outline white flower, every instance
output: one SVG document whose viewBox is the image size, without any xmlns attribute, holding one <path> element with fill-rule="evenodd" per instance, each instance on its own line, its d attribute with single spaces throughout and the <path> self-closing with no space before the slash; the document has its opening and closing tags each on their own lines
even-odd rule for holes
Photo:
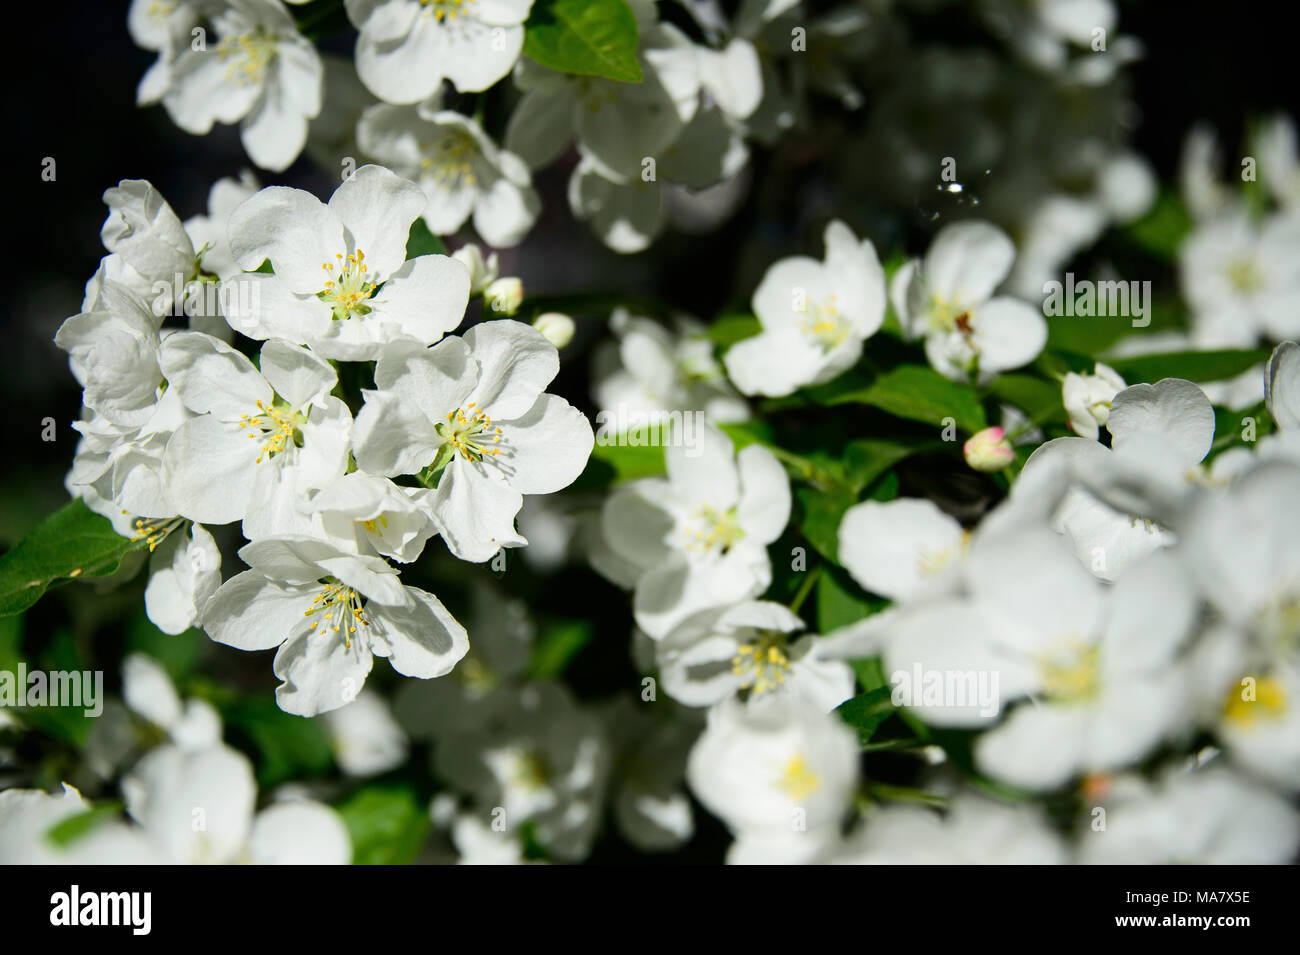
<svg viewBox="0 0 1300 955">
<path fill-rule="evenodd" d="M 700 324 L 679 318 L 675 333 L 657 322 L 618 308 L 611 314 L 609 324 L 617 340 L 603 345 L 593 361 L 593 395 L 601 411 L 617 420 L 620 414 L 641 424 L 665 420 L 669 411 L 703 411 L 713 422 L 724 423 L 747 420 L 751 415 L 747 404 L 730 385 Z"/>
<path fill-rule="evenodd" d="M 556 312 L 546 312 L 539 315 L 533 320 L 532 325 L 559 349 L 567 347 L 572 341 L 577 327 L 572 317 L 564 313 Z"/>
<path fill-rule="evenodd" d="M 357 137 L 362 150 L 400 175 L 417 183 L 428 199 L 422 214 L 432 233 L 443 236 L 458 231 L 472 214 L 474 228 L 490 247 L 515 246 L 530 230 L 540 211 L 540 201 L 532 187 L 530 170 L 520 158 L 496 147 L 475 121 L 461 114 L 421 104 L 418 108 L 378 104 L 367 109 L 357 126 Z"/>
<path fill-rule="evenodd" d="M 220 584 L 221 555 L 210 533 L 199 524 L 191 524 L 188 533 L 182 530 L 170 534 L 154 547 L 150 560 L 150 576 L 144 597 L 147 616 L 164 633 L 179 634 L 195 625 L 204 605 Z"/>
<path fill-rule="evenodd" d="M 997 708 L 1020 697 L 1031 697 L 975 743 L 976 760 L 983 772 L 1018 786 L 1037 789 L 1055 788 L 1081 772 L 1119 769 L 1144 755 L 1187 717 L 1186 682 L 1175 656 L 1197 620 L 1198 606 L 1188 577 L 1171 557 L 1156 554 L 1132 569 L 1108 591 L 1081 567 L 1051 532 L 1031 526 L 1018 532 L 982 537 L 973 544 L 971 557 L 963 566 L 970 597 L 916 609 L 901 620 L 886 649 L 887 673 L 940 674 L 945 692 L 951 675 L 995 676 L 995 701 L 950 697 L 917 688 L 912 703 L 920 716 L 936 725 L 978 726 L 987 722 Z"/>
<path fill-rule="evenodd" d="M 123 785 L 129 814 L 139 823 L 143 835 L 168 864 L 347 864 L 352 860 L 351 840 L 341 819 L 330 807 L 308 800 L 277 803 L 255 814 L 254 809 L 257 792 L 250 762 L 243 754 L 220 743 L 203 749 L 187 750 L 165 745 L 144 756 Z"/>
<path fill-rule="evenodd" d="M 323 719 L 331 738 L 336 760 L 342 771 L 351 776 L 369 776 L 381 774 L 402 764 L 406 760 L 408 751 L 406 735 L 395 720 L 389 707 L 383 697 L 366 688 L 350 703 L 324 714 Z"/>
<path fill-rule="evenodd" d="M 857 782 L 858 748 L 852 731 L 834 715 L 826 715 L 819 708 L 789 693 L 753 707 L 736 700 L 727 700 L 710 710 L 706 729 L 693 748 L 688 761 L 687 779 L 696 797 L 727 824 L 737 839 L 728 853 L 729 863 L 785 863 L 809 861 L 839 839 L 839 820 L 848 807 Z"/>
<path fill-rule="evenodd" d="M 729 376 L 742 393 L 784 396 L 803 386 L 822 383 L 837 377 L 858 361 L 864 341 L 880 328 L 885 312 L 885 276 L 870 240 L 859 241 L 843 223 L 836 220 L 825 229 L 825 262 L 800 256 L 784 259 L 770 267 L 754 293 L 752 305 L 764 328 L 760 334 L 732 345 L 724 357 Z"/>
<path fill-rule="evenodd" d="M 927 357 L 934 368 L 951 379 L 987 381 L 999 373 L 1031 362 L 1041 351 L 1047 339 L 1047 324 L 1041 314 L 1026 303 L 1007 297 L 994 297 L 994 292 L 1011 270 L 1016 251 L 1010 239 L 997 227 L 981 222 L 962 222 L 942 228 L 923 260 L 912 260 L 899 269 L 891 282 L 890 297 L 908 338 L 924 337 Z"/>
<path fill-rule="evenodd" d="M 1113 399 L 1106 424 L 1113 438 L 1110 450 L 1089 438 L 1066 437 L 1047 442 L 1032 453 L 1012 494 L 1017 497 L 1021 485 L 1060 464 L 1067 476 L 1063 492 L 1051 517 L 1053 526 L 1070 540 L 1080 562 L 1101 579 L 1115 580 L 1132 564 L 1173 540 L 1166 522 L 1175 518 L 1200 481 L 1199 462 L 1209 453 L 1214 437 L 1215 419 L 1212 405 L 1198 386 L 1181 379 L 1164 379 L 1155 385 L 1143 384 L 1124 389 Z"/>
<path fill-rule="evenodd" d="M 644 79 L 642 83 L 624 83 L 597 77 L 569 76 L 521 59 L 513 77 L 524 94 L 511 117 L 505 138 L 506 149 L 522 158 L 535 170 L 558 158 L 568 143 L 575 137 L 584 160 L 607 181 L 623 184 L 641 178 L 644 158 L 662 157 L 697 111 L 700 84 L 695 46 L 671 24 L 651 24 L 642 30 L 638 53 Z"/>
<path fill-rule="evenodd" d="M 879 865 L 1035 865 L 1062 864 L 1067 861 L 1064 846 L 1037 808 L 1027 805 L 1005 805 L 971 793 L 963 793 L 953 799 L 943 817 L 928 809 L 910 806 L 887 806 L 869 816 L 861 833 L 833 860 L 842 864 Z"/>
<path fill-rule="evenodd" d="M 1261 177 L 1263 185 L 1280 205 L 1292 209 L 1300 208 L 1300 155 L 1297 150 L 1297 137 L 1295 124 L 1290 117 L 1280 114 L 1270 118 L 1262 125 L 1257 134 L 1254 155 L 1258 156 Z"/>
<path fill-rule="evenodd" d="M 367 165 L 353 172 L 325 205 L 309 193 L 285 187 L 267 187 L 240 206 L 230 219 L 230 245 L 237 261 L 245 269 L 256 269 L 269 258 L 275 275 L 247 274 L 233 280 L 245 286 L 245 294 L 227 296 L 227 318 L 234 329 L 255 339 L 280 338 L 309 346 L 326 359 L 374 360 L 393 350 L 434 343 L 460 323 L 469 297 L 469 275 L 464 267 L 443 255 L 427 255 L 405 260 L 408 232 L 428 201 L 418 186 L 379 166 Z"/>
<path fill-rule="evenodd" d="M 688 706 L 709 706 L 747 690 L 749 702 L 758 703 L 779 692 L 795 693 L 828 713 L 853 695 L 854 679 L 852 670 L 844 663 L 819 658 L 817 637 L 809 633 L 795 641 L 794 635 L 807 630 L 802 620 L 783 605 L 767 601 L 747 601 L 721 611 L 707 611 L 689 619 L 655 643 L 656 657 L 664 689 L 675 699 Z"/>
<path fill-rule="evenodd" d="M 691 449 L 677 442 L 665 449 L 668 478 L 648 478 L 619 487 L 605 502 L 602 518 L 603 537 L 615 555 L 637 569 L 634 609 L 637 624 L 653 637 L 661 637 L 697 611 L 724 606 L 759 595 L 770 583 L 771 567 L 766 547 L 780 535 L 789 519 L 791 500 L 788 478 L 771 452 L 754 444 L 736 454 L 729 439 L 713 425 L 704 425 Z"/>
<path fill-rule="evenodd" d="M 376 656 L 388 657 L 393 668 L 404 675 L 426 679 L 448 674 L 469 648 L 465 631 L 432 594 L 400 584 L 397 572 L 380 558 L 350 554 L 317 539 L 287 536 L 257 540 L 243 546 L 238 555 L 252 568 L 227 580 L 208 603 L 201 623 L 214 640 L 246 651 L 279 648 L 273 665 L 282 682 L 275 694 L 284 711 L 307 716 L 339 708 L 357 697 Z"/>
<path fill-rule="evenodd" d="M 615 771 L 611 801 L 614 818 L 621 833 L 633 844 L 644 851 L 657 852 L 673 850 L 688 842 L 696 831 L 691 800 L 685 790 L 686 757 L 703 724 L 701 712 L 673 708 L 666 717 L 658 708 L 647 707 L 637 698 L 622 695 L 604 710 L 605 725 L 615 751 Z"/>
<path fill-rule="evenodd" d="M 66 320 L 56 333 L 55 344 L 68 353 L 71 371 L 83 389 L 83 403 L 111 423 L 124 428 L 138 428 L 152 418 L 156 410 L 163 376 L 159 364 L 159 322 L 144 300 L 128 288 L 111 281 L 105 281 L 92 308 Z"/>
<path fill-rule="evenodd" d="M 494 829 L 489 820 L 470 813 L 460 813 L 452 824 L 451 837 L 459 856 L 457 865 L 525 865 L 524 847 L 514 831 L 507 829 Z"/>
<path fill-rule="evenodd" d="M 193 699 L 182 701 L 166 671 L 150 657 L 140 653 L 132 653 L 122 663 L 122 697 L 127 707 L 150 723 L 164 731 L 171 743 L 182 749 L 201 749 L 220 744 L 222 728 L 221 718 L 215 708 L 205 700 Z"/>
<path fill-rule="evenodd" d="M 162 103 L 177 126 L 196 135 L 206 135 L 215 123 L 240 124 L 242 144 L 255 164 L 274 171 L 283 171 L 300 155 L 307 138 L 308 121 L 320 112 L 324 70 L 314 45 L 298 33 L 295 22 L 280 0 L 226 0 L 211 19 L 219 40 L 214 46 L 187 46 L 172 66 Z"/>
<path fill-rule="evenodd" d="M 237 276 L 241 270 L 235 260 L 228 241 L 228 225 L 234 210 L 258 191 L 257 179 L 246 170 L 238 180 L 228 177 L 223 178 L 214 183 L 209 193 L 208 213 L 194 216 L 184 221 L 184 229 L 199 253 L 201 268 L 223 280 Z"/>
<path fill-rule="evenodd" d="M 191 42 L 191 32 L 200 21 L 203 7 L 199 0 L 170 0 L 166 3 L 155 0 L 131 0 L 127 15 L 127 28 L 134 43 L 143 49 L 160 54 L 158 58 L 141 79 L 137 89 L 137 106 L 156 104 L 172 83 L 172 69 L 177 53 Z"/>
<path fill-rule="evenodd" d="M 598 720 L 573 701 L 563 686 L 540 682 L 509 693 L 498 708 L 463 732 L 443 739 L 435 749 L 435 768 L 440 776 L 471 796 L 478 807 L 511 830 L 529 822 L 538 841 L 560 859 L 576 861 L 586 856 L 599 826 L 609 770 L 610 752 Z"/>
<path fill-rule="evenodd" d="M 1114 797 L 1107 801 L 1105 830 L 1085 832 L 1080 838 L 1080 860 L 1086 864 L 1126 865 L 1211 864 L 1284 864 L 1291 861 L 1300 841 L 1300 817 L 1281 797 L 1217 765 L 1208 769 L 1167 772 L 1154 787 L 1122 779 L 1116 783 Z"/>
<path fill-rule="evenodd" d="M 433 492 L 426 489 L 399 487 L 386 479 L 359 470 L 343 476 L 314 495 L 306 509 L 320 518 L 316 530 L 343 549 L 362 554 L 380 555 L 407 564 L 419 557 L 426 541 L 437 531 L 429 517 Z"/>
<path fill-rule="evenodd" d="M 431 501 L 433 521 L 449 547 L 461 560 L 488 561 L 500 548 L 526 545 L 513 526 L 525 494 L 549 494 L 568 486 L 583 471 L 595 440 L 586 418 L 561 398 L 543 392 L 559 369 L 557 349 L 533 328 L 511 320 L 496 320 L 472 327 L 463 338 L 451 337 L 429 350 L 380 359 L 374 377 L 379 390 L 368 392 L 355 429 L 354 451 L 359 468 L 382 475 L 420 474 L 426 486 L 435 488 Z"/>
<path fill-rule="evenodd" d="M 0 792 L 0 865 L 41 865 L 62 864 L 85 865 L 122 865 L 153 864 L 159 861 L 148 845 L 126 825 L 118 822 L 107 822 L 78 837 L 67 847 L 58 847 L 49 840 L 49 833 L 60 824 L 93 808 L 76 789 L 64 783 L 60 794 L 55 796 L 39 790 L 11 788 Z"/>
<path fill-rule="evenodd" d="M 1257 226 L 1242 209 L 1199 225 L 1179 249 L 1181 291 L 1192 309 L 1193 338 L 1200 348 L 1252 347 L 1262 337 L 1285 338 L 1300 334 L 1300 233 L 1300 212 L 1274 213 Z"/>
<path fill-rule="evenodd" d="M 260 372 L 247 358 L 219 340 L 199 332 L 179 332 L 168 337 L 162 348 L 162 363 L 169 385 L 194 415 L 169 437 L 164 455 L 165 485 L 178 514 L 200 523 L 220 524 L 242 519 L 245 536 L 252 538 L 303 525 L 303 498 L 309 491 L 326 486 L 345 472 L 351 419 L 346 404 L 329 394 L 338 380 L 332 367 L 309 350 L 276 340 L 265 343 L 260 353 Z"/>
<path fill-rule="evenodd" d="M 1076 434 L 1091 440 L 1097 440 L 1100 426 L 1107 426 L 1112 401 L 1117 393 L 1126 387 L 1123 378 L 1107 365 L 1097 361 L 1092 375 L 1081 375 L 1074 372 L 1067 373 L 1062 385 L 1062 398 L 1070 427 Z"/>
<path fill-rule="evenodd" d="M 945 513 L 930 500 L 899 498 L 889 502 L 865 501 L 852 506 L 843 514 L 838 533 L 838 553 L 843 565 L 858 584 L 869 591 L 903 602 L 944 595 L 955 583 L 953 572 L 965 558 L 968 536 L 957 520 Z"/>
<path fill-rule="evenodd" d="M 493 252 L 485 260 L 479 246 L 473 243 L 467 243 L 452 253 L 451 257 L 466 267 L 470 274 L 470 296 L 480 296 L 499 276 L 498 254 Z"/>
<path fill-rule="evenodd" d="M 461 93 L 485 90 L 510 71 L 523 48 L 524 26 L 533 0 L 355 0 L 345 0 L 348 16 L 360 32 L 356 50 L 356 67 L 363 82 L 379 99 L 398 104 L 416 103 L 435 93 L 444 79 L 450 80 Z"/>
</svg>

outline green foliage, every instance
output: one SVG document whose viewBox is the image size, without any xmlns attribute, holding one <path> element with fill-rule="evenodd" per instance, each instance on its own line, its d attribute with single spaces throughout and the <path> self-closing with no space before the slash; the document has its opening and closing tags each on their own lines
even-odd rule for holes
<svg viewBox="0 0 1300 955">
<path fill-rule="evenodd" d="M 423 217 L 418 217 L 412 224 L 408 236 L 406 248 L 406 260 L 429 254 L 447 254 L 447 249 L 441 238 L 433 234 L 429 229 Z"/>
<path fill-rule="evenodd" d="M 865 384 L 860 377 L 847 374 L 818 389 L 810 389 L 808 393 L 819 405 L 834 406 L 857 403 L 870 405 L 896 416 L 940 427 L 944 418 L 952 417 L 961 430 L 972 434 L 987 426 L 984 412 L 973 390 L 969 387 L 949 380 L 927 366 L 904 364 L 882 374 Z"/>
<path fill-rule="evenodd" d="M 103 823 L 119 817 L 122 807 L 120 803 L 112 802 L 99 805 L 68 817 L 56 824 L 47 831 L 45 837 L 48 842 L 59 848 L 65 848 L 88 834 Z"/>
<path fill-rule="evenodd" d="M 17 613 L 33 605 L 51 585 L 74 578 L 104 576 L 117 570 L 122 559 L 127 553 L 146 546 L 146 540 L 121 537 L 116 533 L 108 520 L 90 510 L 80 498 L 69 503 L 49 517 L 15 546 L 0 558 L 0 616 Z"/>
<path fill-rule="evenodd" d="M 880 686 L 865 691 L 841 704 L 835 711 L 845 723 L 852 727 L 857 733 L 859 745 L 865 745 L 869 743 L 880 725 L 895 711 L 891 701 L 891 689 L 887 686 Z"/>
<path fill-rule="evenodd" d="M 431 825 L 423 803 L 411 788 L 402 786 L 367 786 L 354 793 L 343 803 L 337 807 L 351 836 L 354 852 L 353 864 L 366 865 L 408 864 L 414 860 L 425 840 Z"/>
<path fill-rule="evenodd" d="M 1250 349 L 1224 350 L 1195 352 L 1191 351 L 1134 356 L 1106 362 L 1130 384 L 1142 382 L 1155 382 L 1164 378 L 1182 378 L 1198 382 L 1210 382 L 1235 377 L 1265 362 L 1269 357 L 1270 349 Z"/>
<path fill-rule="evenodd" d="M 538 680 L 556 679 L 561 676 L 572 660 L 594 637 L 594 624 L 589 620 L 575 619 L 554 622 L 544 627 L 532 651 L 527 671 L 528 678 Z"/>
<path fill-rule="evenodd" d="M 539 0 L 534 3 L 526 27 L 523 53 L 541 65 L 565 73 L 600 77 L 621 82 L 640 83 L 644 78 L 636 55 L 639 39 L 636 18 L 624 0 Z"/>
<path fill-rule="evenodd" d="M 331 769 L 333 758 L 329 740 L 321 723 L 286 713 L 279 708 L 273 696 L 263 694 L 245 699 L 215 700 L 231 740 L 246 742 L 253 753 L 259 786 L 265 788 L 290 779 L 322 774 Z"/>
</svg>

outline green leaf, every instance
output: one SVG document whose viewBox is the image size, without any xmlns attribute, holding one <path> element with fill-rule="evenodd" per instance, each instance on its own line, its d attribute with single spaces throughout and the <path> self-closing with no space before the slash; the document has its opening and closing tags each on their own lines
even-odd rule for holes
<svg viewBox="0 0 1300 955">
<path fill-rule="evenodd" d="M 351 836 L 354 854 L 353 863 L 359 865 L 410 864 L 418 854 L 428 834 L 431 823 L 423 805 L 410 788 L 397 786 L 369 786 L 359 790 L 337 808 Z"/>
<path fill-rule="evenodd" d="M 718 424 L 718 426 L 731 440 L 737 452 L 752 444 L 772 445 L 774 438 L 773 430 L 769 424 L 760 420 L 750 421 Z"/>
<path fill-rule="evenodd" d="M 854 388 L 834 394 L 823 393 L 818 396 L 819 403 L 831 406 L 854 403 L 871 405 L 896 416 L 941 427 L 944 418 L 953 417 L 958 428 L 971 434 L 986 427 L 983 410 L 974 392 L 970 387 L 951 381 L 929 367 L 917 365 L 901 365 L 878 377 L 865 387 Z"/>
<path fill-rule="evenodd" d="M 869 743 L 876 730 L 894 711 L 891 699 L 891 690 L 887 685 L 868 690 L 846 701 L 836 708 L 836 712 L 842 720 L 857 731 L 859 746 Z"/>
<path fill-rule="evenodd" d="M 796 496 L 801 506 L 802 515 L 800 527 L 805 537 L 820 554 L 838 565 L 838 530 L 845 511 L 857 502 L 857 495 L 845 488 L 836 488 L 829 490 L 820 490 L 810 487 L 802 486 L 796 489 Z"/>
<path fill-rule="evenodd" d="M 845 449 L 843 465 L 846 478 L 852 491 L 858 492 L 870 485 L 885 472 L 901 461 L 918 452 L 929 449 L 930 445 L 911 444 L 889 439 L 864 439 L 850 442 Z"/>
<path fill-rule="evenodd" d="M 612 468 L 612 478 L 606 483 L 617 483 L 644 477 L 664 475 L 666 471 L 663 447 L 658 445 L 630 444 L 630 440 L 645 440 L 643 436 L 632 430 L 615 436 L 607 437 L 603 443 L 599 441 L 594 446 L 587 469 L 592 469 L 593 464 Z"/>
<path fill-rule="evenodd" d="M 1128 237 L 1149 254 L 1163 260 L 1171 260 L 1192 227 L 1191 217 L 1177 193 L 1165 190 L 1158 198 L 1149 212 L 1124 230 Z"/>
<path fill-rule="evenodd" d="M 1129 383 L 1154 382 L 1164 378 L 1182 378 L 1197 382 L 1217 381 L 1237 376 L 1265 362 L 1270 354 L 1269 349 L 1239 349 L 1195 352 L 1189 351 L 1117 358 L 1106 362 Z"/>
<path fill-rule="evenodd" d="M 527 669 L 528 678 L 536 680 L 554 679 L 560 677 L 572 660 L 595 636 L 592 621 L 579 619 L 560 621 L 547 626 L 542 632 L 532 652 Z"/>
<path fill-rule="evenodd" d="M 624 0 L 541 0 L 535 2 L 525 28 L 524 54 L 544 66 L 565 73 L 603 77 L 615 81 L 639 83 L 643 78 L 637 55 L 639 38 L 636 18 Z"/>
<path fill-rule="evenodd" d="M 818 581 L 817 590 L 816 615 L 818 631 L 823 634 L 859 621 L 877 612 L 889 602 L 883 598 L 869 597 L 860 591 L 843 570 L 827 567 Z"/>
<path fill-rule="evenodd" d="M 110 802 L 88 809 L 65 818 L 46 831 L 45 837 L 48 842 L 59 848 L 65 848 L 89 833 L 103 823 L 118 817 L 123 808 L 120 803 Z"/>
<path fill-rule="evenodd" d="M 243 737 L 256 753 L 255 761 L 259 786 L 265 788 L 293 778 L 323 774 L 329 770 L 333 761 L 331 745 L 321 722 L 286 713 L 279 708 L 272 697 L 259 697 L 217 703 L 224 722 L 235 738 Z"/>
<path fill-rule="evenodd" d="M 52 584 L 72 578 L 104 576 L 116 570 L 122 558 L 129 552 L 146 546 L 146 540 L 122 537 L 116 533 L 108 520 L 89 510 L 82 499 L 76 499 L 55 512 L 0 558 L 0 616 L 17 613 L 33 605 Z"/>
<path fill-rule="evenodd" d="M 757 317 L 751 314 L 729 314 L 716 319 L 707 330 L 707 338 L 714 343 L 725 348 L 733 345 L 737 342 L 754 336 L 760 333 L 762 326 Z"/>
<path fill-rule="evenodd" d="M 411 226 L 406 247 L 406 260 L 429 254 L 447 254 L 447 249 L 441 238 L 431 233 L 422 217 L 417 217 Z"/>
<path fill-rule="evenodd" d="M 1029 375 L 1011 374 L 1000 376 L 989 385 L 989 392 L 1002 401 L 1015 406 L 1023 411 L 1035 425 L 1057 420 L 1064 421 L 1066 416 L 1062 401 L 1061 385 Z"/>
</svg>

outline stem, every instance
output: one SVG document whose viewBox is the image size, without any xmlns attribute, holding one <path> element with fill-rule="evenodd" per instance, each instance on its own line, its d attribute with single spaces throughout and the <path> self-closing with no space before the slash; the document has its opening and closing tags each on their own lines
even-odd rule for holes
<svg viewBox="0 0 1300 955">
<path fill-rule="evenodd" d="M 946 808 L 948 804 L 947 797 L 940 796 L 918 789 L 879 783 L 866 783 L 866 793 L 870 798 L 925 805 L 937 808 Z"/>
<path fill-rule="evenodd" d="M 819 564 L 806 574 L 790 605 L 791 612 L 797 613 L 810 592 L 813 586 L 819 578 L 825 565 Z"/>
</svg>

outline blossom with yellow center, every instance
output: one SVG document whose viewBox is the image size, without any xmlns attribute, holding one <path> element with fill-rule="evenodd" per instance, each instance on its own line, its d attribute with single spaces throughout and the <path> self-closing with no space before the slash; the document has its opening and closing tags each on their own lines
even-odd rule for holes
<svg viewBox="0 0 1300 955">
<path fill-rule="evenodd" d="M 810 768 L 803 753 L 799 752 L 792 756 L 785 766 L 777 785 L 794 803 L 803 802 L 821 788 L 822 780 L 821 776 Z"/>
<path fill-rule="evenodd" d="M 465 130 L 451 126 L 443 128 L 443 136 L 432 143 L 421 145 L 423 156 L 420 163 L 423 174 L 432 177 L 443 187 L 450 190 L 473 186 L 477 182 L 473 164 L 480 156 L 481 148 L 473 136 Z"/>
<path fill-rule="evenodd" d="M 259 400 L 257 404 L 258 413 L 240 417 L 239 428 L 249 428 L 248 438 L 265 440 L 255 463 L 282 453 L 291 445 L 300 446 L 302 441 L 301 426 L 306 420 L 302 413 L 293 411 L 281 403 L 274 402 L 269 406 Z"/>
<path fill-rule="evenodd" d="M 365 302 L 375 293 L 375 285 L 369 281 L 364 253 L 360 248 L 346 257 L 336 252 L 336 263 L 324 262 L 321 267 L 329 276 L 323 288 L 316 297 L 332 305 L 332 319 L 345 320 L 354 315 L 366 315 L 372 310 Z M 338 269 L 337 275 L 335 269 L 337 263 Z"/>
<path fill-rule="evenodd" d="M 1261 677 L 1255 681 L 1253 698 L 1247 698 L 1245 687 L 1237 686 L 1231 690 L 1225 703 L 1223 717 L 1225 721 L 1240 728 L 1247 728 L 1262 720 L 1277 720 L 1287 711 L 1287 694 L 1281 681 L 1273 677 Z"/>
<path fill-rule="evenodd" d="M 820 302 L 806 304 L 799 323 L 800 331 L 804 334 L 811 336 L 824 351 L 829 351 L 837 347 L 847 339 L 850 329 L 849 323 L 839 310 L 836 301 L 837 296 L 833 293 Z"/>
<path fill-rule="evenodd" d="M 1077 703 L 1095 699 L 1100 689 L 1100 648 L 1072 638 L 1056 650 L 1039 657 L 1039 668 L 1045 695 L 1055 703 Z"/>
<path fill-rule="evenodd" d="M 183 522 L 183 518 L 174 517 L 172 518 L 137 518 L 133 521 L 134 539 L 146 541 L 151 552 L 171 534 Z"/>
<path fill-rule="evenodd" d="M 755 694 L 761 694 L 775 689 L 784 684 L 787 675 L 791 669 L 791 664 L 785 650 L 785 640 L 783 635 L 776 633 L 766 633 L 752 643 L 739 645 L 732 661 L 732 672 L 741 678 L 741 687 L 749 689 Z"/>
<path fill-rule="evenodd" d="M 487 457 L 500 456 L 501 448 L 488 446 L 500 442 L 503 435 L 502 428 L 492 425 L 492 418 L 474 402 L 470 402 L 466 407 L 449 412 L 446 421 L 435 424 L 435 430 L 444 441 L 439 448 L 434 461 L 428 470 L 433 474 L 445 466 L 456 454 L 472 462 L 478 462 Z"/>
<path fill-rule="evenodd" d="M 356 633 L 358 625 L 368 628 L 369 622 L 365 616 L 360 594 L 353 589 L 332 578 L 328 578 L 324 581 L 322 589 L 312 601 L 312 606 L 305 612 L 305 616 L 312 616 L 319 613 L 323 615 L 322 620 L 314 621 L 309 629 L 314 630 L 323 623 L 324 627 L 342 635 L 346 646 L 351 649 L 351 635 Z"/>
<path fill-rule="evenodd" d="M 258 85 L 264 81 L 266 70 L 278 55 L 277 36 L 259 29 L 252 32 L 222 39 L 215 50 L 222 62 L 227 62 L 226 77 L 242 86 Z"/>
<path fill-rule="evenodd" d="M 472 7 L 476 0 L 419 0 L 424 8 L 425 15 L 432 15 L 438 22 L 455 20 L 459 16 L 464 15 L 469 7 Z"/>
<path fill-rule="evenodd" d="M 691 513 L 686 531 L 686 550 L 704 552 L 717 551 L 724 554 L 736 543 L 744 537 L 745 533 L 739 522 L 738 509 L 734 507 L 722 512 L 709 505 L 702 505 Z"/>
</svg>

